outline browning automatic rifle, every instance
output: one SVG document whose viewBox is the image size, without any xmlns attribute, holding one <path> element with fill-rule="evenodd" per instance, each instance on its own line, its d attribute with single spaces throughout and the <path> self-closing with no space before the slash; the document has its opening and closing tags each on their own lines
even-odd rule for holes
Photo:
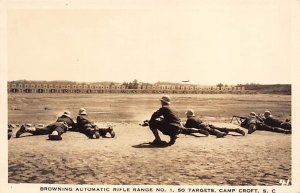
<svg viewBox="0 0 300 193">
<path fill-rule="evenodd" d="M 235 123 L 233 124 L 240 125 L 241 124 L 241 120 L 242 116 L 233 115 L 230 123 Z M 235 120 L 237 122 L 232 122 Z"/>
</svg>

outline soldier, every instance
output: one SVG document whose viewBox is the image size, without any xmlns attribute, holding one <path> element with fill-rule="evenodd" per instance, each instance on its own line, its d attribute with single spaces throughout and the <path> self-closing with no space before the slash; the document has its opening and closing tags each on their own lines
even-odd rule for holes
<svg viewBox="0 0 300 193">
<path fill-rule="evenodd" d="M 252 112 L 247 116 L 239 116 L 240 119 L 240 123 L 241 127 L 248 129 L 248 134 L 250 134 L 256 131 L 256 130 L 260 130 L 274 132 L 280 133 L 291 134 L 291 130 L 287 130 L 282 128 L 276 127 L 274 127 L 267 125 L 263 122 L 265 120 L 259 116 L 254 112 Z"/>
<path fill-rule="evenodd" d="M 70 114 L 70 112 L 66 111 L 61 115 L 63 116 L 58 117 L 57 121 L 55 122 L 65 122 L 68 126 L 68 131 L 76 131 L 76 125 L 72 118 Z"/>
<path fill-rule="evenodd" d="M 30 133 L 33 135 L 48 135 L 49 139 L 52 140 L 60 140 L 62 139 L 61 135 L 66 132 L 67 132 L 69 128 L 75 128 L 75 124 L 68 111 L 66 111 L 59 117 L 58 118 L 55 123 L 50 124 L 45 127 L 41 126 L 34 127 L 30 124 L 26 124 L 21 126 L 21 128 L 17 131 L 16 136 L 16 138 L 18 138 L 24 133 Z"/>
<path fill-rule="evenodd" d="M 210 135 L 214 135 L 218 138 L 222 138 L 226 136 L 229 132 L 235 132 L 240 134 L 244 136 L 245 134 L 245 132 L 239 128 L 233 129 L 222 127 L 218 127 L 211 124 L 206 124 L 201 121 L 200 118 L 195 115 L 193 110 L 192 109 L 188 109 L 186 113 L 187 119 L 186 124 L 185 122 L 184 127 L 189 128 L 196 128 L 200 130 L 206 130 Z"/>
<path fill-rule="evenodd" d="M 286 130 L 291 130 L 292 128 L 291 129 L 291 124 L 288 122 L 284 122 L 277 119 L 272 116 L 270 110 L 269 112 L 268 110 L 264 112 L 264 117 L 263 122 L 267 125 L 273 127 L 277 127 L 282 128 Z"/>
<path fill-rule="evenodd" d="M 157 111 L 153 113 L 149 121 L 149 127 L 153 134 L 155 138 L 153 142 L 151 142 L 155 145 L 159 145 L 163 143 L 159 135 L 158 130 L 162 132 L 165 135 L 169 135 L 170 139 L 169 144 L 171 145 L 175 143 L 177 136 L 180 132 L 180 130 L 181 126 L 179 117 L 176 115 L 170 107 L 171 102 L 170 101 L 170 97 L 168 96 L 162 96 L 161 100 L 160 98 L 161 103 L 161 107 Z M 159 120 L 159 119 L 162 115 L 163 118 Z"/>
<path fill-rule="evenodd" d="M 157 110 L 157 111 L 153 113 L 150 120 L 145 120 L 143 124 L 139 124 L 142 126 L 149 126 L 149 127 L 153 134 L 155 138 L 153 142 L 151 143 L 154 145 L 164 145 L 164 143 L 161 139 L 159 135 L 158 130 L 162 132 L 165 136 L 166 135 L 170 136 L 170 140 L 168 144 L 172 146 L 175 142 L 178 134 L 183 134 L 200 133 L 205 135 L 207 136 L 210 134 L 206 131 L 193 128 L 186 128 L 181 125 L 179 117 L 178 117 L 170 107 L 171 102 L 170 101 L 170 97 L 168 96 L 164 96 L 160 99 L 161 103 L 161 108 Z"/>
<path fill-rule="evenodd" d="M 8 124 L 8 140 L 12 137 L 13 133 L 13 130 L 12 129 L 16 127 L 14 124 Z"/>
<path fill-rule="evenodd" d="M 248 129 L 248 134 L 250 134 L 256 131 L 257 127 L 256 126 L 261 123 L 261 119 L 257 116 L 255 112 L 251 112 L 248 116 L 242 116 L 238 117 L 240 118 L 240 123 L 241 127 Z"/>
<path fill-rule="evenodd" d="M 114 138 L 115 136 L 115 132 L 114 132 L 112 127 L 111 126 L 107 128 L 100 128 L 92 122 L 88 118 L 86 110 L 84 108 L 80 108 L 79 111 L 79 113 L 77 117 L 77 131 L 78 131 L 84 134 L 91 139 L 97 138 L 97 139 L 101 137 L 99 136 L 106 137 L 107 132 L 108 133 L 110 133 L 111 138 Z"/>
<path fill-rule="evenodd" d="M 67 131 L 68 127 L 68 125 L 64 122 L 55 122 L 51 124 L 50 124 L 45 127 L 35 127 L 30 124 L 26 124 L 21 126 L 19 130 L 18 130 L 16 134 L 16 138 L 18 138 L 24 133 L 30 133 L 33 135 L 49 135 L 49 139 L 52 140 L 60 140 L 62 139 L 61 135 Z"/>
</svg>

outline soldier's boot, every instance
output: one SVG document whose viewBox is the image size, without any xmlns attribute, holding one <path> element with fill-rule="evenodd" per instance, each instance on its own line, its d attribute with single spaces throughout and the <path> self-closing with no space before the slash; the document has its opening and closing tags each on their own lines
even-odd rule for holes
<svg viewBox="0 0 300 193">
<path fill-rule="evenodd" d="M 48 136 L 49 140 L 62 140 L 61 134 L 56 130 L 55 130 L 50 134 Z"/>
<path fill-rule="evenodd" d="M 175 144 L 177 137 L 176 135 L 171 135 L 170 138 L 169 145 L 171 145 Z"/>
<path fill-rule="evenodd" d="M 285 134 L 292 134 L 292 131 L 291 130 L 287 130 L 286 129 Z"/>
<path fill-rule="evenodd" d="M 205 135 L 205 136 L 209 136 L 209 132 L 203 129 L 188 128 L 186 130 L 187 134 L 195 133 L 199 133 Z"/>
<path fill-rule="evenodd" d="M 98 130 L 96 130 L 94 134 L 96 139 L 99 139 L 100 138 L 100 134 Z"/>
<path fill-rule="evenodd" d="M 236 127 L 235 132 L 241 134 L 243 136 L 245 136 L 245 132 L 241 129 L 237 128 Z"/>
<path fill-rule="evenodd" d="M 115 131 L 114 131 L 112 126 L 109 126 L 107 130 L 107 131 L 110 135 L 112 139 L 113 138 L 115 137 Z"/>
<path fill-rule="evenodd" d="M 279 133 L 291 134 L 291 131 L 283 129 L 278 127 L 274 127 L 274 130 L 272 131 Z"/>
<path fill-rule="evenodd" d="M 24 133 L 28 133 L 35 134 L 33 133 L 37 130 L 33 127 L 31 126 L 33 125 L 27 124 L 26 125 L 22 125 L 18 131 L 16 133 L 16 138 L 18 138 Z"/>
<path fill-rule="evenodd" d="M 144 120 L 146 121 L 142 121 L 144 122 L 140 124 L 139 125 L 144 127 L 149 126 L 149 121 L 148 120 Z"/>
<path fill-rule="evenodd" d="M 202 129 L 198 129 L 198 132 L 206 136 L 209 136 L 209 132 L 206 130 Z"/>
<path fill-rule="evenodd" d="M 94 139 L 95 130 L 91 128 L 87 128 L 85 132 L 89 139 Z"/>
<path fill-rule="evenodd" d="M 107 133 L 109 133 L 111 138 L 114 138 L 115 136 L 115 131 L 114 131 L 112 126 L 107 127 L 109 128 L 100 128 L 100 136 L 104 138 L 105 138 Z"/>
<path fill-rule="evenodd" d="M 13 133 L 13 128 L 17 127 L 13 124 L 8 124 L 8 140 L 12 137 Z"/>
<path fill-rule="evenodd" d="M 12 137 L 13 133 L 13 131 L 9 129 L 8 130 L 8 140 Z"/>
<path fill-rule="evenodd" d="M 209 124 L 208 127 L 214 130 L 216 130 L 226 133 L 226 136 L 228 134 L 230 129 L 229 129 L 222 127 L 217 127 L 211 124 Z"/>
<path fill-rule="evenodd" d="M 96 137 L 94 138 L 99 139 L 100 137 L 100 132 L 98 126 L 94 124 L 92 124 L 92 126 L 87 129 L 90 129 L 90 131 L 89 131 L 92 136 L 92 138 Z"/>
<path fill-rule="evenodd" d="M 216 135 L 217 138 L 222 138 L 226 136 L 227 134 L 228 133 L 217 131 L 219 130 L 213 129 L 212 128 L 212 132 L 215 136 Z"/>
</svg>

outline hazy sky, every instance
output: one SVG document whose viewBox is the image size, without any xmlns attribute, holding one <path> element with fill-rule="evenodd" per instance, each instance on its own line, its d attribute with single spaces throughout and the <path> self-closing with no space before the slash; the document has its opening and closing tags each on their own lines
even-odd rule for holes
<svg viewBox="0 0 300 193">
<path fill-rule="evenodd" d="M 8 30 L 8 80 L 26 79 L 31 80 L 66 80 L 92 82 L 97 81 L 112 81 L 121 82 L 136 79 L 145 82 L 154 82 L 161 81 L 180 82 L 184 80 L 189 80 L 195 84 L 214 84 L 222 82 L 227 84 L 248 83 L 291 83 L 291 18 L 289 1 L 263 1 L 233 1 L 227 4 L 222 1 L 213 1 L 189 7 L 168 6 L 152 8 L 143 7 L 135 8 L 118 8 L 82 10 L 9 10 L 7 18 Z"/>
</svg>

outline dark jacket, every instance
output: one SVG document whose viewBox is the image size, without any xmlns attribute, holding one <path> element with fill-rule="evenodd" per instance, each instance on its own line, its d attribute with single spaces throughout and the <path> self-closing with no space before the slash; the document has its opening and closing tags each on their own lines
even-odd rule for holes
<svg viewBox="0 0 300 193">
<path fill-rule="evenodd" d="M 94 125 L 89 119 L 87 116 L 88 115 L 78 115 L 77 118 L 77 125 L 76 125 L 78 130 L 81 131 L 87 128 L 88 127 L 92 127 Z"/>
<path fill-rule="evenodd" d="M 70 128 L 75 129 L 76 125 L 72 118 L 68 117 L 69 116 L 62 115 L 60 118 L 59 116 L 56 122 L 65 122 L 68 126 Z"/>
<path fill-rule="evenodd" d="M 184 126 L 184 127 L 189 128 L 193 128 L 202 129 L 203 120 L 202 122 L 199 117 L 195 116 L 191 116 L 189 117 L 188 118 Z"/>
<path fill-rule="evenodd" d="M 261 123 L 257 118 L 249 116 L 242 116 L 240 117 L 241 123 L 241 127 L 248 129 L 251 124 L 255 124 L 257 126 L 258 123 Z"/>
<path fill-rule="evenodd" d="M 279 120 L 272 117 L 267 117 L 269 118 L 265 118 L 264 123 L 269 126 L 276 127 L 280 127 L 283 122 Z"/>
<path fill-rule="evenodd" d="M 64 130 L 62 131 L 65 132 L 66 132 L 68 128 L 67 128 L 66 124 L 65 126 L 62 122 L 56 122 L 52 123 L 46 126 L 47 129 L 51 132 L 55 130 L 57 130 L 58 126 L 59 127 Z"/>
<path fill-rule="evenodd" d="M 163 116 L 163 120 L 162 121 L 167 124 L 174 125 L 180 125 L 180 121 L 179 117 L 175 114 L 173 110 L 172 111 L 169 105 L 165 105 L 163 106 L 158 110 L 152 114 L 150 121 L 152 121 L 162 116 Z"/>
</svg>

